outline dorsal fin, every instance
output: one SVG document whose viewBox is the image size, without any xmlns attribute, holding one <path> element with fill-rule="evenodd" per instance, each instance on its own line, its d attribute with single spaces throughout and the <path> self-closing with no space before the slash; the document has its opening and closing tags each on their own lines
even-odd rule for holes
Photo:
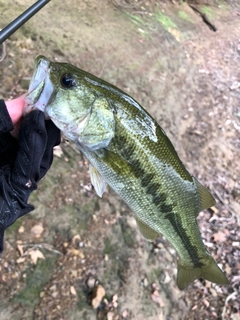
<svg viewBox="0 0 240 320">
<path fill-rule="evenodd" d="M 158 232 L 157 232 L 151 228 L 143 222 L 137 217 L 135 216 L 136 221 L 139 228 L 139 230 L 143 236 L 146 240 L 151 241 L 155 240 L 158 235 Z"/>
<path fill-rule="evenodd" d="M 215 200 L 210 192 L 195 178 L 193 178 L 195 182 L 197 189 L 197 191 L 199 199 L 199 212 L 210 207 L 214 206 L 215 204 Z"/>
</svg>

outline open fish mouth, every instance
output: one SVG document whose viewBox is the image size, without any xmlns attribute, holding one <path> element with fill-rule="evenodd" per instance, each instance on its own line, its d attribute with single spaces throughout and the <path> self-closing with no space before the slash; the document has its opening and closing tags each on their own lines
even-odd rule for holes
<svg viewBox="0 0 240 320">
<path fill-rule="evenodd" d="M 47 105 L 48 104 L 54 90 L 53 86 L 49 78 L 49 73 L 48 73 L 50 61 L 47 60 L 42 58 L 38 58 L 37 65 L 31 80 L 28 91 L 27 96 L 26 94 L 25 99 L 24 116 L 28 113 L 33 109 L 37 109 L 44 112 Z"/>
</svg>

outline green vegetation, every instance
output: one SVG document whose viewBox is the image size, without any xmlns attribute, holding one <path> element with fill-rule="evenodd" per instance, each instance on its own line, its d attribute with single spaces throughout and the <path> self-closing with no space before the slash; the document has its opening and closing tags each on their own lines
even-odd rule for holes
<svg viewBox="0 0 240 320">
<path fill-rule="evenodd" d="M 214 16 L 214 11 L 210 8 L 206 6 L 203 6 L 201 9 L 202 13 L 203 13 L 208 17 L 210 18 Z"/>
<path fill-rule="evenodd" d="M 86 230 L 89 218 L 91 218 L 93 214 L 96 210 L 96 199 L 97 198 L 93 199 L 87 203 L 83 205 L 79 206 L 78 205 L 74 206 L 67 206 L 67 209 L 72 211 L 71 212 L 71 213 L 73 216 L 77 225 L 78 225 L 78 228 Z"/>
<path fill-rule="evenodd" d="M 55 267 L 56 255 L 45 254 L 45 260 L 39 258 L 37 264 L 34 269 L 31 267 L 27 270 L 26 285 L 24 289 L 13 297 L 12 302 L 19 303 L 23 306 L 31 308 L 33 310 L 39 301 L 39 296 L 41 291 L 43 287 L 49 280 L 52 274 Z"/>
<path fill-rule="evenodd" d="M 162 272 L 162 269 L 159 267 L 155 268 L 152 268 L 148 274 L 147 275 L 147 276 L 149 283 L 153 283 L 158 281 L 160 276 Z"/>
<path fill-rule="evenodd" d="M 160 12 L 159 11 L 156 15 L 156 18 L 159 23 L 167 30 L 170 28 L 177 28 L 177 27 L 173 21 L 167 16 L 163 14 Z"/>
<path fill-rule="evenodd" d="M 142 36 L 146 36 L 150 33 L 145 29 L 151 30 L 151 26 L 147 21 L 142 19 L 140 16 L 136 15 L 130 14 L 126 12 L 127 16 L 130 17 L 131 21 L 136 25 L 138 26 L 137 32 L 138 31 Z"/>
<path fill-rule="evenodd" d="M 121 226 L 122 236 L 125 243 L 128 247 L 133 247 L 136 241 L 135 232 L 130 228 L 125 220 L 122 220 L 120 223 Z"/>
<path fill-rule="evenodd" d="M 138 15 L 128 14 L 127 12 L 127 14 L 131 19 L 134 24 L 139 25 L 145 25 L 145 21 L 140 17 Z"/>
<path fill-rule="evenodd" d="M 82 290 L 78 290 L 80 291 L 77 291 L 78 299 L 77 307 L 79 311 L 85 310 L 87 309 L 92 310 L 87 302 L 87 300 L 86 296 Z"/>
<path fill-rule="evenodd" d="M 109 238 L 106 238 L 104 242 L 105 247 L 104 248 L 104 254 L 108 255 L 110 258 L 114 258 L 115 254 L 115 244 L 113 244 Z"/>
<path fill-rule="evenodd" d="M 178 14 L 179 17 L 184 20 L 189 22 L 193 22 L 191 18 L 192 17 L 190 17 L 183 11 L 179 11 Z"/>
</svg>

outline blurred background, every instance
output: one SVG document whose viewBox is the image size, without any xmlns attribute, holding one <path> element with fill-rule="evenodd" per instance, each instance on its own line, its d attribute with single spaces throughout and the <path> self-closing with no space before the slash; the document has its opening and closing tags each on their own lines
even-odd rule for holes
<svg viewBox="0 0 240 320">
<path fill-rule="evenodd" d="M 198 219 L 201 233 L 207 248 L 227 275 L 232 284 L 228 287 L 221 287 L 206 281 L 196 281 L 182 292 L 176 287 L 177 254 L 166 239 L 160 236 L 152 243 L 145 241 L 137 229 L 132 213 L 120 198 L 109 188 L 100 200 L 91 187 L 87 163 L 75 146 L 64 138 L 60 147 L 56 148 L 53 166 L 30 199 L 36 210 L 20 219 L 6 232 L 5 249 L 0 259 L 0 319 L 102 320 L 227 319 L 236 320 L 240 318 L 240 136 L 240 5 L 238 0 L 187 1 L 119 0 L 76 0 L 60 1 L 53 0 L 6 42 L 6 57 L 0 45 L 0 98 L 11 99 L 26 92 L 34 67 L 34 59 L 41 54 L 51 60 L 68 62 L 114 84 L 132 96 L 155 118 L 166 132 L 189 171 L 211 190 L 217 202 L 216 206 L 199 214 Z M 29 0 L 0 0 L 1 29 L 34 3 Z"/>
</svg>

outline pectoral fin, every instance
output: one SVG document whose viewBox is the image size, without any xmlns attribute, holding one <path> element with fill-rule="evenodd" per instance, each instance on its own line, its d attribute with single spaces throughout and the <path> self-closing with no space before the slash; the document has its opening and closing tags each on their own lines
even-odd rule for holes
<svg viewBox="0 0 240 320">
<path fill-rule="evenodd" d="M 198 180 L 194 178 L 195 183 L 197 188 L 197 191 L 199 199 L 200 208 L 199 212 L 203 210 L 211 207 L 215 205 L 215 200 L 211 194 Z"/>
<path fill-rule="evenodd" d="M 152 241 L 155 240 L 158 234 L 155 230 L 152 229 L 144 223 L 137 217 L 135 217 L 136 221 L 140 231 L 144 238 L 148 240 L 148 241 Z"/>
<path fill-rule="evenodd" d="M 103 193 L 106 191 L 106 187 L 107 185 L 105 181 L 96 168 L 89 164 L 89 171 L 92 185 L 93 185 L 96 192 L 98 196 L 102 197 Z"/>
</svg>

